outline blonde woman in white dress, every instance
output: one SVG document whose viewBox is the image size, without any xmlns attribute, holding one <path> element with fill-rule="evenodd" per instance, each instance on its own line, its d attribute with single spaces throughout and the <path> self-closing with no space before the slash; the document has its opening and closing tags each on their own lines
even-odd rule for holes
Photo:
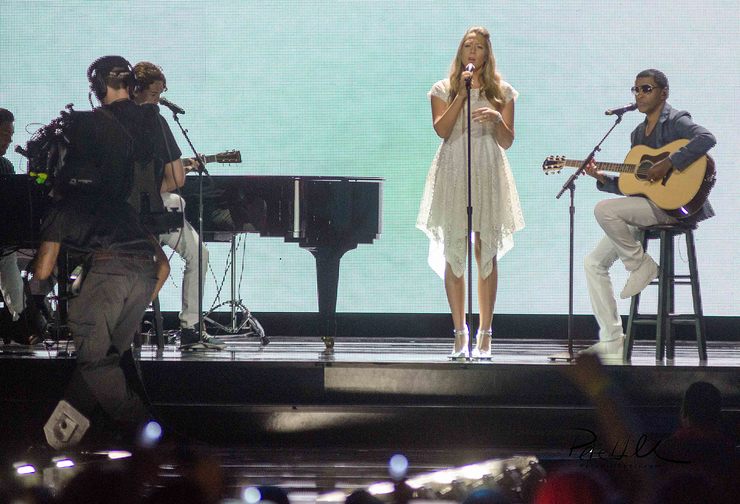
<svg viewBox="0 0 740 504">
<path fill-rule="evenodd" d="M 467 254 L 467 95 L 465 80 L 471 78 L 471 114 L 472 222 L 474 251 L 478 267 L 478 294 L 480 320 L 473 357 L 489 358 L 491 354 L 492 323 L 498 278 L 498 261 L 513 245 L 513 233 L 525 227 L 515 183 L 505 152 L 514 142 L 514 102 L 518 94 L 511 85 L 502 80 L 496 69 L 489 33 L 484 27 L 473 27 L 466 32 L 460 43 L 447 79 L 435 83 L 429 93 L 435 133 L 443 139 L 430 168 L 416 225 L 430 238 L 429 264 L 443 279 L 454 325 L 454 346 L 450 358 L 468 358 L 468 329 L 465 319 L 465 274 Z M 476 70 L 471 72 L 464 70 L 471 62 Z"/>
</svg>

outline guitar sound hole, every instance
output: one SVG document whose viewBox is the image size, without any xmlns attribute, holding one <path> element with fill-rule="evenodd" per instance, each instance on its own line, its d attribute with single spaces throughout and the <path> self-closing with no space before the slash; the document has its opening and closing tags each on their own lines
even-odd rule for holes
<svg viewBox="0 0 740 504">
<path fill-rule="evenodd" d="M 642 180 L 646 180 L 648 179 L 647 175 L 648 171 L 654 164 L 650 161 L 645 161 L 647 160 L 641 162 L 637 169 L 635 174 L 636 178 Z"/>
</svg>

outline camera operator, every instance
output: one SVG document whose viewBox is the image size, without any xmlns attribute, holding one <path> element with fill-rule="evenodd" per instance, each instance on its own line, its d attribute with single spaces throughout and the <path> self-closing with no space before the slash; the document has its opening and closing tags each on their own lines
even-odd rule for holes
<svg viewBox="0 0 740 504">
<path fill-rule="evenodd" d="M 178 160 L 168 159 L 157 119 L 156 107 L 140 107 L 129 99 L 134 83 L 133 70 L 128 61 L 119 56 L 104 56 L 93 62 L 87 72 L 90 88 L 102 105 L 91 112 L 78 114 L 72 126 L 70 147 L 65 168 L 55 187 L 58 201 L 42 225 L 42 242 L 37 255 L 34 273 L 39 280 L 51 274 L 62 248 L 67 257 L 77 256 L 84 269 L 76 281 L 78 293 L 68 301 L 69 325 L 77 352 L 76 369 L 63 397 L 45 428 L 48 442 L 56 449 L 74 445 L 84 433 L 68 438 L 61 434 L 49 436 L 49 432 L 64 433 L 63 423 L 71 406 L 76 419 L 80 414 L 88 419 L 100 409 L 126 434 L 130 434 L 149 415 L 140 392 L 141 383 L 131 349 L 133 337 L 139 326 L 146 308 L 170 273 L 167 258 L 155 238 L 140 224 L 140 216 L 129 203 L 136 171 L 157 165 L 172 173 Z"/>
</svg>

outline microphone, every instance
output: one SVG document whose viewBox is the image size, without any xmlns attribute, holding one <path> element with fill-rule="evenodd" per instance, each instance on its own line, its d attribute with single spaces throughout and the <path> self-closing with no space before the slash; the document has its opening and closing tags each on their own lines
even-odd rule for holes
<svg viewBox="0 0 740 504">
<path fill-rule="evenodd" d="M 632 111 L 637 109 L 637 103 L 632 103 L 619 107 L 605 110 L 605 115 L 621 115 L 626 112 Z"/>
<path fill-rule="evenodd" d="M 159 102 L 160 104 L 165 106 L 170 109 L 173 113 L 178 114 L 185 114 L 185 112 L 182 108 L 163 97 L 159 97 Z"/>
<path fill-rule="evenodd" d="M 475 70 L 475 66 L 471 63 L 470 63 L 465 66 L 465 71 L 470 72 L 474 72 Z M 465 82 L 467 87 L 469 88 L 471 84 L 472 78 L 472 76 L 470 76 L 465 78 Z"/>
</svg>

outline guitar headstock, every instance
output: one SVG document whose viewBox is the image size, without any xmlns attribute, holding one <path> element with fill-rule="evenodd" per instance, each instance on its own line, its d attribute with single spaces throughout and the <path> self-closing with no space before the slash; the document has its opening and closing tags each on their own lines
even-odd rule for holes
<svg viewBox="0 0 740 504">
<path fill-rule="evenodd" d="M 219 163 L 224 163 L 228 164 L 237 163 L 242 163 L 241 155 L 240 151 L 236 150 L 229 150 L 231 151 L 226 151 L 215 155 L 215 161 Z"/>
<path fill-rule="evenodd" d="M 565 163 L 566 159 L 565 156 L 548 156 L 543 163 L 542 168 L 546 175 L 553 173 L 558 173 L 565 167 Z"/>
</svg>

